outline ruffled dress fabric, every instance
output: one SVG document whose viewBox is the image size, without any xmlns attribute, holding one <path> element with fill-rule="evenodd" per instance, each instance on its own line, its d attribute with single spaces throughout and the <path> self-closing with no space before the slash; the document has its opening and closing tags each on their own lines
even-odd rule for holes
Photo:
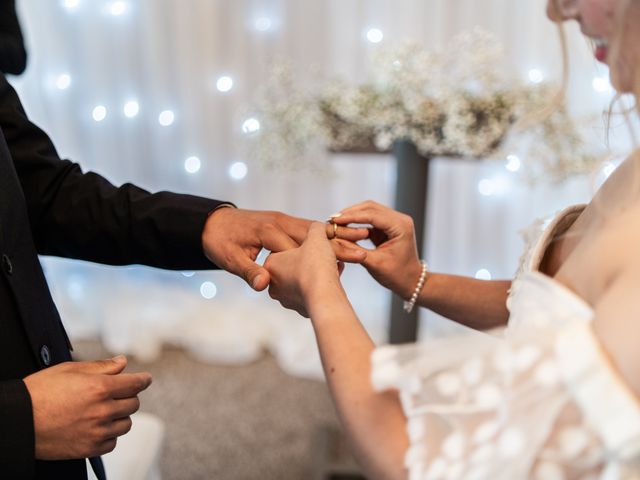
<svg viewBox="0 0 640 480">
<path fill-rule="evenodd" d="M 377 390 L 398 389 L 406 417 L 410 446 L 404 458 L 410 480 L 446 479 L 497 480 L 538 479 L 542 480 L 581 479 L 621 480 L 640 479 L 640 403 L 619 376 L 593 334 L 590 324 L 594 316 L 592 308 L 565 286 L 537 271 L 551 239 L 567 230 L 584 206 L 564 210 L 550 222 L 539 222 L 528 232 L 530 241 L 509 296 L 510 320 L 503 337 L 470 335 L 431 340 L 418 344 L 379 347 L 372 356 L 372 381 Z"/>
</svg>

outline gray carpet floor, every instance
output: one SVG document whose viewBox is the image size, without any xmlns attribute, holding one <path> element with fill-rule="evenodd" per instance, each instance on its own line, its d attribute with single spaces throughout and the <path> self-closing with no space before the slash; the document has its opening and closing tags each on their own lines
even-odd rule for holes
<svg viewBox="0 0 640 480">
<path fill-rule="evenodd" d="M 193 360 L 181 350 L 165 350 L 157 362 L 142 365 L 130 360 L 127 371 L 147 370 L 153 375 L 153 386 L 141 395 L 142 410 L 157 415 L 166 422 L 166 439 L 161 460 L 161 469 L 164 480 L 228 479 L 241 480 L 292 480 L 312 478 L 312 440 L 315 432 L 323 426 L 337 426 L 338 422 L 325 383 L 290 377 L 281 371 L 272 357 L 267 356 L 252 365 L 240 367 L 222 367 L 203 364 Z M 97 342 L 82 342 L 74 345 L 77 359 L 95 359 L 109 356 Z"/>
</svg>

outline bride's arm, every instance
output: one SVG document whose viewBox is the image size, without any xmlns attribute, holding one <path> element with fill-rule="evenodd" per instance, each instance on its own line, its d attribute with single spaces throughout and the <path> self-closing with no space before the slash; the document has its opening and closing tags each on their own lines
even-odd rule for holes
<svg viewBox="0 0 640 480">
<path fill-rule="evenodd" d="M 322 224 L 317 223 L 312 226 L 307 239 L 300 248 L 270 255 L 265 263 L 265 268 L 271 273 L 270 295 L 280 301 L 283 305 L 311 318 L 315 330 L 326 378 L 335 404 L 357 459 L 371 479 L 400 479 L 406 477 L 403 460 L 408 444 L 406 422 L 397 393 L 378 393 L 373 390 L 370 378 L 371 371 L 370 358 L 374 347 L 373 343 L 354 312 L 340 283 L 336 259 Z"/>
<path fill-rule="evenodd" d="M 510 314 L 505 306 L 511 284 L 511 280 L 497 280 L 489 281 L 460 276 L 435 273 L 428 273 L 426 282 L 418 298 L 417 304 L 464 325 L 480 330 L 485 330 L 505 325 Z M 417 278 L 414 282 L 414 289 L 417 282 Z"/>
<path fill-rule="evenodd" d="M 373 225 L 369 236 L 376 246 L 375 250 L 369 251 L 363 265 L 378 282 L 406 300 L 410 298 L 418 282 L 421 271 L 421 266 L 417 251 L 413 221 L 410 217 L 374 202 L 368 201 L 343 210 L 338 216 L 333 217 L 334 223 L 345 226 L 353 223 Z M 464 325 L 479 329 L 487 329 L 506 324 L 509 315 L 506 306 L 506 302 L 511 281 L 507 280 L 487 281 L 466 277 L 428 272 L 424 286 L 417 301 L 418 305 L 422 306 Z"/>
<path fill-rule="evenodd" d="M 403 458 L 408 446 L 406 421 L 396 392 L 374 392 L 370 378 L 371 368 L 370 358 L 375 346 L 359 321 L 340 286 L 326 285 L 309 298 L 309 313 L 314 327 L 326 378 L 340 418 L 359 464 L 363 466 L 369 478 L 378 479 L 399 479 L 407 477 L 403 464 Z"/>
<path fill-rule="evenodd" d="M 595 316 L 593 324 L 593 329 L 603 348 L 621 376 L 640 401 L 640 356 L 638 348 L 640 309 L 640 298 L 637 294 L 640 283 L 640 263 L 628 268 L 617 277 L 606 290 L 595 307 Z"/>
</svg>

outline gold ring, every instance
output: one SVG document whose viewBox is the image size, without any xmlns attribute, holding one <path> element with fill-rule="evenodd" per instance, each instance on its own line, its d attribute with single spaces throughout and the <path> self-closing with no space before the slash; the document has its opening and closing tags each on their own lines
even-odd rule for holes
<svg viewBox="0 0 640 480">
<path fill-rule="evenodd" d="M 338 236 L 338 225 L 335 223 L 333 223 L 333 238 L 337 238 Z"/>
<path fill-rule="evenodd" d="M 335 237 L 335 231 L 333 232 L 333 236 L 331 236 L 331 229 L 327 235 L 328 239 L 331 240 Z M 328 225 L 333 225 L 333 223 L 329 220 L 325 223 Z"/>
</svg>

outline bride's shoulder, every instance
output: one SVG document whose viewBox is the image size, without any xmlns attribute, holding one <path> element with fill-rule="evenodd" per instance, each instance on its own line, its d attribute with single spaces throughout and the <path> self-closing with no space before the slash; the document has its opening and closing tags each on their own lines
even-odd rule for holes
<svg viewBox="0 0 640 480">
<path fill-rule="evenodd" d="M 627 202 L 622 206 L 609 212 L 605 211 L 600 213 L 604 218 L 603 227 L 605 238 L 616 243 L 629 241 L 633 239 L 637 239 L 640 234 L 640 196 Z"/>
<path fill-rule="evenodd" d="M 605 217 L 601 234 L 597 243 L 603 258 L 608 260 L 615 272 L 619 273 L 623 270 L 640 268 L 640 196 L 618 210 L 610 213 L 606 212 L 602 213 Z"/>
<path fill-rule="evenodd" d="M 597 304 L 600 298 L 604 295 L 614 279 L 625 273 L 635 271 L 640 272 L 640 199 L 636 201 L 627 201 L 625 207 L 608 209 L 598 208 L 597 217 L 592 220 L 581 236 L 575 248 L 560 269 L 558 276 L 572 286 L 591 305 Z"/>
</svg>

